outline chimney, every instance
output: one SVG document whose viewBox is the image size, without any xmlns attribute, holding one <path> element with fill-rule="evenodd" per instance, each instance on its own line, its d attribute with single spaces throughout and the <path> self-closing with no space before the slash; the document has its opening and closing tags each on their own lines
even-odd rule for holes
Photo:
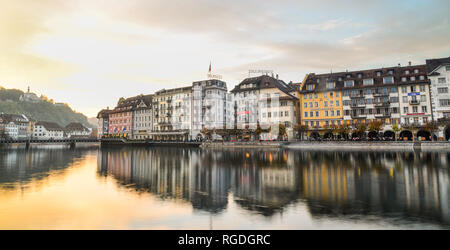
<svg viewBox="0 0 450 250">
<path fill-rule="evenodd" d="M 278 79 L 278 74 L 276 74 L 276 79 Z"/>
<path fill-rule="evenodd" d="M 411 66 L 411 61 L 410 62 L 409 60 L 408 65 Z"/>
<path fill-rule="evenodd" d="M 402 64 L 398 63 L 398 67 L 402 66 L 400 65 Z"/>
</svg>

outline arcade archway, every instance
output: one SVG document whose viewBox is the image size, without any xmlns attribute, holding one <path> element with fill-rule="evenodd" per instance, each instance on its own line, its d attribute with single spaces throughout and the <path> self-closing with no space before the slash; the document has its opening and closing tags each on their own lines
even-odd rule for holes
<svg viewBox="0 0 450 250">
<path fill-rule="evenodd" d="M 425 140 L 427 141 L 431 141 L 431 133 L 429 131 L 423 130 L 419 130 L 417 133 L 417 139 L 422 141 Z"/>
<path fill-rule="evenodd" d="M 408 130 L 405 130 L 401 132 L 399 136 L 399 140 L 406 141 L 412 141 L 413 137 L 413 133 L 412 132 Z"/>
<path fill-rule="evenodd" d="M 395 133 L 392 131 L 385 131 L 383 135 L 384 140 L 389 141 L 395 141 Z"/>
</svg>

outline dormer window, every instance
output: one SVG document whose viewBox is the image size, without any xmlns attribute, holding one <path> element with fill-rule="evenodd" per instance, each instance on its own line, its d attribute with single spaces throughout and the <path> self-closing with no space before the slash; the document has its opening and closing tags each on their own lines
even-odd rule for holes
<svg viewBox="0 0 450 250">
<path fill-rule="evenodd" d="M 351 75 L 349 74 L 345 76 L 348 78 L 351 78 Z"/>
<path fill-rule="evenodd" d="M 307 90 L 310 90 L 308 91 L 313 90 L 314 90 L 314 85 L 313 84 L 309 84 L 308 86 L 307 84 Z"/>
<path fill-rule="evenodd" d="M 411 79 L 411 81 L 415 81 L 417 79 L 413 76 L 409 79 Z"/>
<path fill-rule="evenodd" d="M 388 74 L 393 75 L 393 70 L 389 70 L 388 73 Z"/>
<path fill-rule="evenodd" d="M 419 72 L 418 68 L 417 70 L 416 68 L 414 71 L 415 74 L 418 74 Z"/>
<path fill-rule="evenodd" d="M 339 76 L 338 81 L 342 81 L 342 77 L 340 77 Z"/>
<path fill-rule="evenodd" d="M 402 82 L 406 82 L 407 80 L 407 78 L 406 77 L 402 77 Z"/>
<path fill-rule="evenodd" d="M 334 82 L 328 82 L 327 85 L 328 90 L 329 89 L 333 89 L 334 87 Z"/>
<path fill-rule="evenodd" d="M 409 73 L 409 70 L 406 70 L 405 73 L 407 75 L 409 75 L 410 71 Z"/>
<path fill-rule="evenodd" d="M 446 71 L 450 71 L 450 66 L 446 66 Z"/>
<path fill-rule="evenodd" d="M 421 80 L 424 80 L 426 78 L 424 77 L 426 76 L 423 75 L 419 76 L 420 81 Z"/>
<path fill-rule="evenodd" d="M 320 79 L 317 79 L 316 82 L 319 83 Z"/>
<path fill-rule="evenodd" d="M 357 76 L 358 78 L 362 78 L 362 74 L 360 72 Z"/>
<path fill-rule="evenodd" d="M 377 71 L 376 74 L 378 77 L 381 76 L 381 72 L 379 71 Z"/>
<path fill-rule="evenodd" d="M 363 85 L 366 86 L 373 85 L 374 83 L 373 79 L 371 78 L 369 79 L 364 79 L 363 81 Z"/>
</svg>

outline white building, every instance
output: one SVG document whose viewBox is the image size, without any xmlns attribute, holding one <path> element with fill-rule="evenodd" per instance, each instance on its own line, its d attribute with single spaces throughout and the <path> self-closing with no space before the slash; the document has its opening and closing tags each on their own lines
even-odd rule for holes
<svg viewBox="0 0 450 250">
<path fill-rule="evenodd" d="M 234 95 L 234 99 L 236 107 L 236 121 L 238 130 L 247 128 L 251 130 L 256 130 L 258 122 L 262 129 L 270 129 L 270 132 L 261 134 L 261 140 L 272 140 L 278 138 L 278 131 L 279 124 L 283 124 L 286 128 L 286 132 L 288 139 L 294 139 L 294 127 L 298 122 L 298 106 L 299 99 L 295 96 L 297 91 L 283 81 L 273 77 L 265 75 L 257 77 L 249 78 L 244 80 L 231 91 Z"/>
<path fill-rule="evenodd" d="M 104 109 L 99 112 L 97 116 L 97 138 L 100 139 L 104 136 L 108 135 L 109 131 L 109 111 L 110 113 L 109 107 L 106 109 Z"/>
<path fill-rule="evenodd" d="M 65 137 L 70 138 L 85 138 L 89 137 L 92 132 L 92 129 L 85 127 L 83 124 L 79 123 L 70 123 L 64 128 L 65 136 Z"/>
<path fill-rule="evenodd" d="M 32 139 L 40 139 L 44 140 L 53 139 L 64 139 L 64 128 L 63 128 L 57 124 L 52 122 L 48 122 L 38 121 L 40 122 L 36 122 L 34 126 L 34 130 Z"/>
<path fill-rule="evenodd" d="M 150 138 L 150 134 L 152 131 L 153 124 L 152 101 L 152 95 L 141 96 L 137 101 L 137 104 L 133 111 L 133 139 L 146 139 Z"/>
<path fill-rule="evenodd" d="M 4 133 L 5 137 L 7 138 L 15 140 L 26 139 L 28 138 L 28 127 L 29 119 L 24 115 L 4 114 L 0 114 L 0 129 L 5 132 Z"/>
<path fill-rule="evenodd" d="M 192 135 L 198 137 L 204 127 L 211 130 L 216 129 L 226 129 L 227 95 L 227 87 L 225 82 L 215 79 L 209 79 L 211 80 L 198 81 L 193 83 L 193 114 Z"/>
<path fill-rule="evenodd" d="M 415 66 L 401 67 L 402 72 L 399 72 L 400 80 L 398 84 L 399 102 L 400 106 L 399 106 L 401 117 L 401 124 L 406 126 L 411 125 L 416 125 L 421 126 L 432 120 L 430 93 L 430 88 L 426 73 L 426 69 L 425 65 L 419 65 Z"/>
<path fill-rule="evenodd" d="M 426 60 L 428 78 L 431 83 L 431 95 L 432 109 L 433 119 L 436 121 L 442 118 L 450 118 L 450 94 L 449 90 L 450 86 L 450 57 L 446 58 L 434 59 Z"/>
</svg>

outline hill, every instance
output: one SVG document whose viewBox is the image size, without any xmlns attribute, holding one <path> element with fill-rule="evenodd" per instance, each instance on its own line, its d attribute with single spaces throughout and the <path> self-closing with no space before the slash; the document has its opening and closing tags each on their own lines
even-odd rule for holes
<svg viewBox="0 0 450 250">
<path fill-rule="evenodd" d="M 55 104 L 52 100 L 44 96 L 38 97 L 33 93 L 24 93 L 23 91 L 15 89 L 6 89 L 0 86 L 0 112 L 12 114 L 23 114 L 36 121 L 42 121 L 55 122 L 62 126 L 65 126 L 72 122 L 79 122 L 88 127 L 93 127 L 88 121 L 87 117 L 81 113 L 75 112 L 68 104 L 60 103 Z"/>
</svg>

